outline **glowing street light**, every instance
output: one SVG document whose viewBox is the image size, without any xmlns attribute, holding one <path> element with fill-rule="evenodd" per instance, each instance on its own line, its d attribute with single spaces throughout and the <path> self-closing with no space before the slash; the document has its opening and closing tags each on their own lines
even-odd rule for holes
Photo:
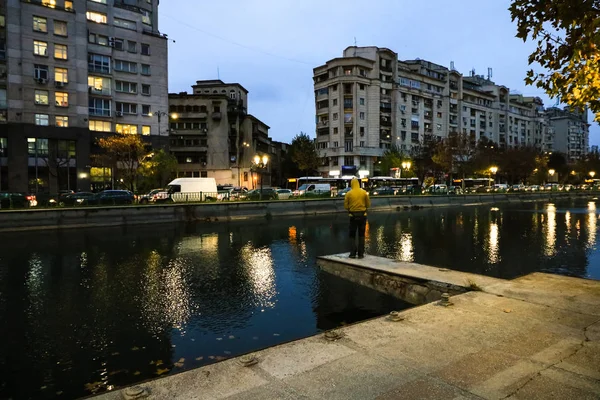
<svg viewBox="0 0 600 400">
<path fill-rule="evenodd" d="M 411 164 L 412 165 L 410 161 L 405 161 L 401 163 L 402 167 L 402 168 L 407 170 L 411 168 Z"/>
<path fill-rule="evenodd" d="M 554 175 L 556 171 L 553 169 L 549 169 L 549 170 L 548 172 L 550 176 L 554 176 Z"/>
<path fill-rule="evenodd" d="M 497 173 L 498 169 L 498 167 L 494 166 L 493 166 L 489 168 L 490 173 L 495 175 Z M 488 180 L 488 187 L 491 186 L 491 178 L 489 182 Z M 495 179 L 494 177 L 494 181 L 495 183 Z"/>
<path fill-rule="evenodd" d="M 255 168 L 259 171 L 260 177 L 260 192 L 259 199 L 262 200 L 263 186 L 263 170 L 266 169 L 269 159 L 268 155 L 264 154 L 261 158 L 258 154 L 254 156 L 253 161 Z"/>
<path fill-rule="evenodd" d="M 596 171 L 590 171 L 589 174 L 592 179 L 593 179 L 596 173 L 594 172 Z"/>
</svg>

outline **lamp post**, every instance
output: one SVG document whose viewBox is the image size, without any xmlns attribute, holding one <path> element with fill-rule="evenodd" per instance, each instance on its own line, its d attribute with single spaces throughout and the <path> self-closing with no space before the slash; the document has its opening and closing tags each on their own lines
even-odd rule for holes
<svg viewBox="0 0 600 400">
<path fill-rule="evenodd" d="M 162 111 L 157 111 L 153 113 L 149 113 L 148 116 L 152 117 L 153 116 L 157 116 L 158 122 L 158 136 L 162 135 L 161 134 L 161 117 L 166 116 L 171 118 L 172 119 L 177 119 L 178 115 L 174 113 L 172 114 Z M 169 130 L 166 131 L 169 132 Z"/>
<path fill-rule="evenodd" d="M 267 166 L 269 159 L 268 155 L 263 155 L 262 157 L 258 155 L 254 155 L 253 162 L 260 175 L 260 192 L 259 199 L 262 200 L 263 186 L 263 171 Z"/>
<path fill-rule="evenodd" d="M 552 177 L 553 177 L 556 171 L 553 169 L 549 169 L 548 172 L 549 176 Z M 553 180 L 552 178 L 551 180 Z"/>
<path fill-rule="evenodd" d="M 499 168 L 495 166 L 491 166 L 489 170 L 490 171 L 490 175 L 493 174 L 494 176 L 494 183 L 495 181 L 495 174 L 497 173 L 498 169 Z M 492 186 L 491 185 L 491 181 L 488 181 L 488 187 Z M 491 180 L 491 175 L 490 178 Z"/>
<path fill-rule="evenodd" d="M 594 172 L 596 171 L 590 171 L 589 174 L 592 179 L 594 178 L 596 173 Z"/>
</svg>

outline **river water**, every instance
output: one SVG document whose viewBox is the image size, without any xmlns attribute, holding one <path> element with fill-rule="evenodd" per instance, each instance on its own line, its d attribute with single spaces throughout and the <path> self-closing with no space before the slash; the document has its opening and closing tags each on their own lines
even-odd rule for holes
<svg viewBox="0 0 600 400">
<path fill-rule="evenodd" d="M 408 307 L 405 303 L 322 272 L 316 267 L 315 256 L 342 252 L 347 249 L 347 219 L 344 215 L 192 225 L 164 225 L 55 232 L 0 235 L 0 367 L 0 397 L 17 399 L 74 398 L 216 362 L 234 356 Z M 397 213 L 375 213 L 369 216 L 366 253 L 509 279 L 536 271 L 540 271 L 600 280 L 600 261 L 597 202 L 577 202 L 432 209 Z"/>
</svg>

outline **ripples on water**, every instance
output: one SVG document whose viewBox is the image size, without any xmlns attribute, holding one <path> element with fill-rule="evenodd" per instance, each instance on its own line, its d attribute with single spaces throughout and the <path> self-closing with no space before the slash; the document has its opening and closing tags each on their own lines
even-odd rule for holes
<svg viewBox="0 0 600 400">
<path fill-rule="evenodd" d="M 180 227 L 171 225 L 31 234 L 13 234 L 0 236 L 0 312 L 1 324 L 0 365 L 0 398 L 72 398 L 203 365 L 406 307 L 402 302 L 319 271 L 315 265 L 315 256 L 343 252 L 348 247 L 346 216 L 326 217 Z M 597 236 L 598 213 L 595 202 L 577 204 L 532 204 L 525 207 L 468 207 L 370 215 L 367 231 L 367 249 L 370 254 L 507 278 L 538 271 L 600 279 L 600 259 Z"/>
</svg>

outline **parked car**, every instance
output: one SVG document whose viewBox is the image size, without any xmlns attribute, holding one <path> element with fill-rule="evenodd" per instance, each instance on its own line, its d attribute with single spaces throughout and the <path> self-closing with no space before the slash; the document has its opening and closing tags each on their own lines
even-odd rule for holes
<svg viewBox="0 0 600 400">
<path fill-rule="evenodd" d="M 371 190 L 370 194 L 374 196 L 389 195 L 394 195 L 396 194 L 396 190 L 390 187 L 379 187 Z"/>
<path fill-rule="evenodd" d="M 90 192 L 76 192 L 78 193 L 66 194 L 59 197 L 58 201 L 58 205 L 62 207 L 67 206 L 72 206 L 81 205 L 91 198 L 95 196 L 95 194 Z"/>
<path fill-rule="evenodd" d="M 24 208 L 30 206 L 30 201 L 25 194 L 21 193 L 9 192 L 0 192 L 0 209 L 19 208 Z"/>
<path fill-rule="evenodd" d="M 431 194 L 446 194 L 448 193 L 448 189 L 447 185 L 443 184 L 435 184 L 437 185 L 433 185 L 428 188 L 428 193 Z"/>
<path fill-rule="evenodd" d="M 337 192 L 337 197 L 345 197 L 345 196 L 351 189 L 351 187 L 347 187 L 347 188 L 342 189 Z"/>
<path fill-rule="evenodd" d="M 290 198 L 292 195 L 292 191 L 289 189 L 278 189 L 276 190 L 278 199 L 282 200 L 286 200 Z"/>
<path fill-rule="evenodd" d="M 80 204 L 89 205 L 116 205 L 133 204 L 134 200 L 134 194 L 126 190 L 104 190 L 104 191 L 97 193 L 90 197 L 83 200 Z"/>
<path fill-rule="evenodd" d="M 247 199 L 250 200 L 254 201 L 259 200 L 274 200 L 278 198 L 278 196 L 276 190 L 272 188 L 263 188 L 262 190 L 260 189 L 256 189 L 251 191 L 247 193 Z M 262 192 L 262 197 L 261 194 L 261 190 Z"/>
<path fill-rule="evenodd" d="M 331 197 L 331 184 L 322 184 L 318 183 L 316 184 L 305 184 L 301 185 L 298 189 L 293 192 L 294 196 L 319 197 Z"/>
<path fill-rule="evenodd" d="M 232 191 L 231 192 L 231 199 L 234 200 L 242 200 L 246 199 L 248 193 L 248 189 L 245 187 L 234 187 Z"/>
<path fill-rule="evenodd" d="M 449 186 L 448 189 L 448 194 L 453 195 L 459 195 L 463 194 L 463 191 L 461 187 L 459 186 Z"/>
<path fill-rule="evenodd" d="M 157 196 L 159 193 L 166 192 L 166 189 L 154 189 L 149 192 L 139 197 L 138 202 L 141 204 L 145 204 L 152 203 L 156 202 Z"/>
</svg>

